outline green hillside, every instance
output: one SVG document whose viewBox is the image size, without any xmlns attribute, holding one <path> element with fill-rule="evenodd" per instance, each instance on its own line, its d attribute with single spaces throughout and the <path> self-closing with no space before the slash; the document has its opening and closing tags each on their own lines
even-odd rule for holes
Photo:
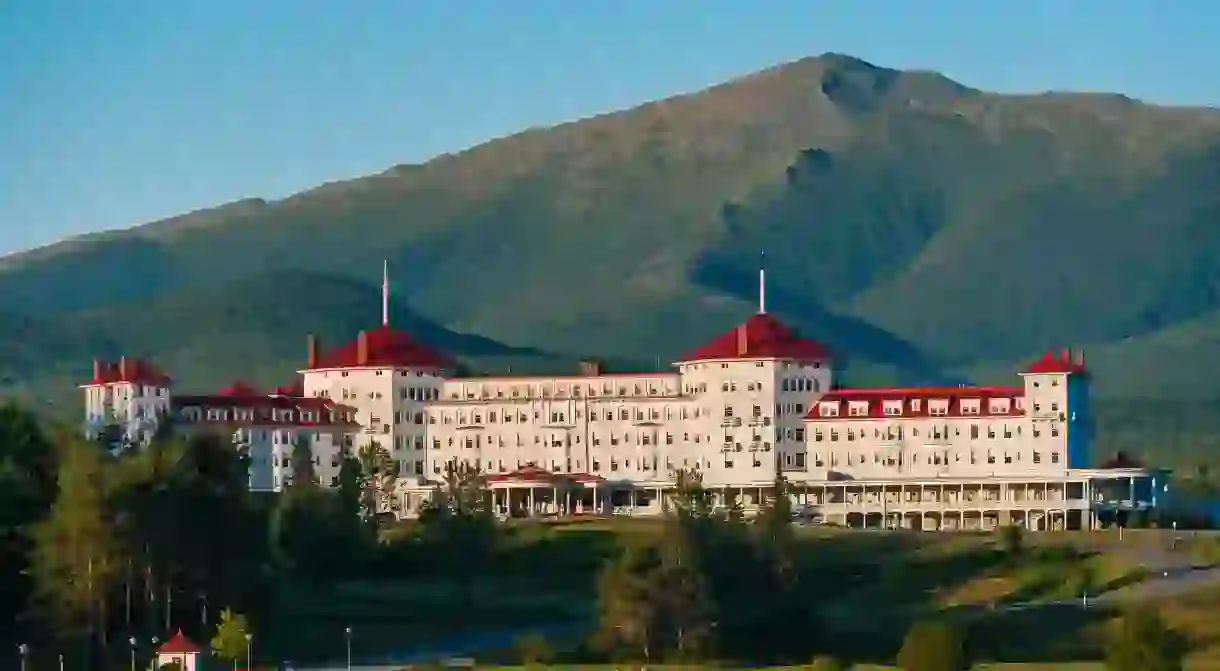
<svg viewBox="0 0 1220 671">
<path fill-rule="evenodd" d="M 380 289 L 344 278 L 299 271 L 271 271 L 211 288 L 173 294 L 138 305 L 103 308 L 66 315 L 50 316 L 29 326 L 27 333 L 36 337 L 12 340 L 0 361 L 1 389 L 6 387 L 53 406 L 66 405 L 65 416 L 73 416 L 78 402 L 75 386 L 87 378 L 93 356 L 112 360 L 123 354 L 148 358 L 174 377 L 180 388 L 197 392 L 218 389 L 239 378 L 267 387 L 286 385 L 305 361 L 305 335 L 315 333 L 324 349 L 350 342 L 360 330 L 378 325 L 381 315 Z M 529 347 L 514 347 L 484 337 L 455 332 L 423 318 L 399 302 L 391 300 L 390 323 L 409 332 L 423 342 L 449 353 L 463 366 L 528 369 L 564 366 L 573 369 L 577 357 L 546 353 Z M 62 334 L 58 339 L 44 343 L 42 334 Z"/>
<path fill-rule="evenodd" d="M 710 89 L 547 129 L 534 129 L 419 165 L 395 166 L 378 175 L 325 185 L 280 201 L 248 200 L 128 230 L 99 234 L 0 259 L 0 314 L 19 315 L 28 335 L 0 348 L 0 369 L 21 374 L 25 386 L 38 387 L 100 348 L 145 353 L 206 383 L 247 371 L 280 376 L 299 355 L 303 332 L 313 329 L 332 339 L 374 321 L 382 260 L 387 258 L 403 303 L 450 329 L 547 352 L 596 353 L 644 362 L 667 361 L 753 311 L 759 251 L 766 249 L 770 308 L 850 361 L 852 382 L 1009 379 L 1018 363 L 1048 347 L 1084 346 L 1098 366 L 1097 388 L 1106 397 L 1217 396 L 1205 364 L 1220 336 L 1220 113 L 1210 109 L 1156 107 L 1115 95 L 1000 95 L 964 87 L 934 73 L 895 71 L 830 53 L 761 72 Z M 324 308 L 308 298 L 316 274 L 366 289 L 328 292 Z M 266 291 L 267 275 L 281 272 L 277 291 Z"/>
</svg>

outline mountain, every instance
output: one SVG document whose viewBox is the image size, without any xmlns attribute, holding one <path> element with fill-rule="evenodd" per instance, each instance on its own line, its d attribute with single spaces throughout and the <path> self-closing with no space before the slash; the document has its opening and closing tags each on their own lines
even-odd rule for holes
<svg viewBox="0 0 1220 671">
<path fill-rule="evenodd" d="M 337 347 L 353 339 L 360 330 L 378 325 L 381 315 L 381 289 L 346 278 L 305 271 L 269 271 L 217 286 L 167 295 L 139 304 L 107 307 L 23 322 L 26 337 L 12 340 L 7 349 L 0 349 L 0 376 L 12 388 L 48 402 L 76 406 L 75 386 L 87 377 L 93 356 L 112 360 L 123 354 L 152 360 L 188 390 L 205 391 L 219 388 L 239 378 L 270 387 L 286 384 L 305 361 L 305 334 L 315 334 L 323 348 Z M 401 302 L 390 301 L 390 324 L 411 333 L 417 340 L 451 354 L 463 365 L 530 368 L 565 365 L 574 368 L 576 358 L 508 345 L 480 336 L 456 332 L 419 316 Z M 13 348 L 13 343 L 32 343 L 30 348 Z"/>
<path fill-rule="evenodd" d="M 419 165 L 400 165 L 368 177 L 327 184 L 279 201 L 247 200 L 126 230 L 99 234 L 0 259 L 0 313 L 16 315 L 39 328 L 109 341 L 206 374 L 237 374 L 251 361 L 285 362 L 296 356 L 305 330 L 349 332 L 379 314 L 369 293 L 335 294 L 328 309 L 314 309 L 290 279 L 252 303 L 236 286 L 264 288 L 267 274 L 301 269 L 373 288 L 385 259 L 410 309 L 447 328 L 550 352 L 599 353 L 643 361 L 668 360 L 754 311 L 760 251 L 765 250 L 769 309 L 851 362 L 851 380 L 1010 382 L 1017 365 L 1049 347 L 1083 346 L 1098 367 L 1097 389 L 1108 397 L 1216 395 L 1201 357 L 1212 354 L 1220 333 L 1220 111 L 1159 106 L 1116 95 L 1059 93 L 1001 95 L 966 87 L 935 73 L 892 70 L 834 53 L 762 71 L 709 89 L 550 128 L 533 129 Z M 25 352 L 17 358 L 38 378 L 37 364 L 56 357 Z M 56 345 L 76 358 L 81 345 Z M 190 319 L 198 331 L 168 325 Z"/>
</svg>

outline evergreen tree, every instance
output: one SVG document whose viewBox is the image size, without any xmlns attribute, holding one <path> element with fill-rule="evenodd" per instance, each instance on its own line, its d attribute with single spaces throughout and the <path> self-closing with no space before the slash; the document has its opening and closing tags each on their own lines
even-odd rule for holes
<svg viewBox="0 0 1220 671">
<path fill-rule="evenodd" d="M 106 455 L 92 443 L 65 436 L 60 447 L 56 495 L 48 516 L 33 528 L 34 545 L 30 569 L 35 581 L 38 599 L 53 623 L 71 633 L 98 634 L 98 643 L 103 643 L 107 597 L 116 584 L 125 561 L 121 554 L 115 523 L 108 500 Z"/>
<path fill-rule="evenodd" d="M 32 414 L 11 403 L 0 403 L 0 611 L 16 615 L 25 610 L 34 586 L 26 573 L 32 547 L 30 530 L 37 522 L 45 517 L 56 494 L 55 473 L 55 449 L 50 439 L 43 431 Z M 19 640 L 14 629 L 18 622 L 16 617 L 8 617 L 0 625 L 0 640 L 9 641 Z"/>
<path fill-rule="evenodd" d="M 318 485 L 312 446 L 312 436 L 306 432 L 302 431 L 297 434 L 293 441 L 292 462 L 292 487 L 312 487 Z"/>
</svg>

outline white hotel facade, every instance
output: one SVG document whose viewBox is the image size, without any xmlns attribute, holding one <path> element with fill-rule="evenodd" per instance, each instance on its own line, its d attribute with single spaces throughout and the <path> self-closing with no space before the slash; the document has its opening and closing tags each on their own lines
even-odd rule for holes
<svg viewBox="0 0 1220 671">
<path fill-rule="evenodd" d="M 462 463 L 481 470 L 499 511 L 511 515 L 659 514 L 666 509 L 677 471 L 695 468 L 722 503 L 737 502 L 748 512 L 772 494 L 777 473 L 787 479 L 794 502 L 816 520 L 853 527 L 894 527 L 930 530 L 985 529 L 1016 523 L 1035 530 L 1092 528 L 1111 517 L 1151 510 L 1164 488 L 1164 474 L 1121 459 L 1099 466 L 1094 462 L 1088 374 L 1082 356 L 1048 353 L 1020 372 L 1020 385 L 1010 387 L 846 389 L 834 387 L 832 358 L 825 348 L 800 336 L 765 311 L 760 297 L 759 313 L 678 360 L 670 371 L 612 374 L 590 360 L 571 376 L 449 377 L 450 360 L 384 323 L 329 353 L 310 335 L 305 365 L 294 384 L 266 393 L 240 383 L 211 395 L 173 396 L 170 379 L 148 363 L 124 358 L 115 363 L 94 362 L 93 378 L 83 386 L 89 435 L 114 422 L 133 443 L 150 439 L 159 417 L 229 435 L 251 455 L 251 488 L 276 492 L 291 482 L 293 444 L 300 437 L 309 440 L 320 483 L 335 484 L 342 452 L 380 444 L 398 462 L 402 476 L 388 505 L 397 515 L 411 517 L 442 479 L 447 466 Z"/>
</svg>

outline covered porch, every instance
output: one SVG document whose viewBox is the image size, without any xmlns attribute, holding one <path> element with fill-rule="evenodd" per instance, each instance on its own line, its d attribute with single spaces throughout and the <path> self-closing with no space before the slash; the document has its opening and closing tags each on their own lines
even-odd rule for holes
<svg viewBox="0 0 1220 671">
<path fill-rule="evenodd" d="M 586 473 L 555 473 L 536 466 L 526 466 L 508 473 L 488 475 L 486 481 L 494 511 L 501 516 L 510 517 L 566 516 L 599 513 L 606 504 L 603 487 L 604 479 L 598 476 Z"/>
</svg>

